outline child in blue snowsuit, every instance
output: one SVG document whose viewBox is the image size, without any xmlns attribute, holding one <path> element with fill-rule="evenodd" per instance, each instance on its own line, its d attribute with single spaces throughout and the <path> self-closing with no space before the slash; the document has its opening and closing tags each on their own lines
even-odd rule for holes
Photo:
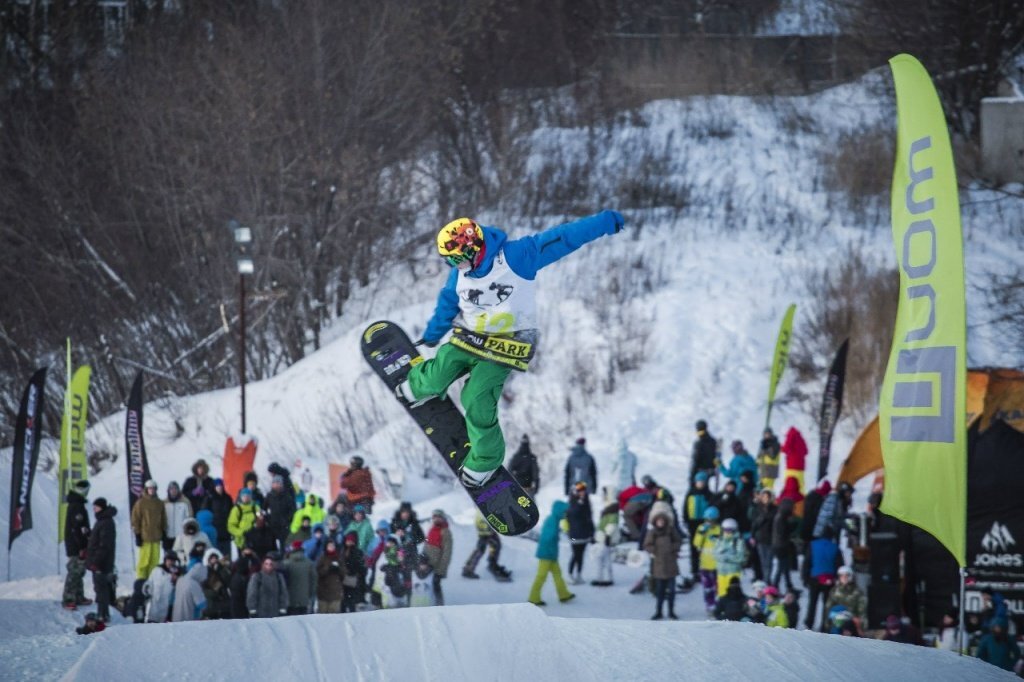
<svg viewBox="0 0 1024 682">
<path fill-rule="evenodd" d="M 439 348 L 434 358 L 414 366 L 398 389 L 399 397 L 412 405 L 446 393 L 449 386 L 461 376 L 470 375 L 460 394 L 471 448 L 459 472 L 465 485 L 482 486 L 502 463 L 506 447 L 497 416 L 497 403 L 509 373 L 514 369 L 525 372 L 536 350 L 538 325 L 535 297 L 535 279 L 538 271 L 599 237 L 619 233 L 625 221 L 620 213 L 608 209 L 589 217 L 549 229 L 537 235 L 512 240 L 500 229 L 480 225 L 470 218 L 460 218 L 443 227 L 437 238 L 438 252 L 452 268 L 421 341 L 429 347 L 436 346 L 449 330 L 454 330 L 451 339 Z"/>
</svg>

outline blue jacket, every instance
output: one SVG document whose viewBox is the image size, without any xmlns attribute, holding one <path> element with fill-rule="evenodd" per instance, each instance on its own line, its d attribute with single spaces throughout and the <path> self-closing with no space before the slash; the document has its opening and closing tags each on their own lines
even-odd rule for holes
<svg viewBox="0 0 1024 682">
<path fill-rule="evenodd" d="M 469 277 L 483 277 L 490 273 L 495 258 L 503 249 L 508 266 L 519 276 L 528 280 L 534 280 L 538 271 L 603 235 L 610 235 L 620 230 L 624 222 L 622 215 L 615 211 L 605 210 L 597 214 L 552 228 L 538 234 L 509 241 L 506 232 L 493 227 L 482 226 L 485 245 L 484 257 L 480 265 L 468 273 Z M 427 325 L 423 335 L 424 341 L 436 343 L 451 329 L 452 323 L 459 311 L 459 300 L 456 291 L 458 269 L 453 267 L 446 282 L 439 295 L 434 313 Z"/>
<path fill-rule="evenodd" d="M 742 490 L 742 483 L 740 479 L 741 474 L 745 471 L 751 471 L 754 476 L 753 480 L 758 481 L 758 467 L 754 458 L 748 453 L 744 451 L 738 454 L 734 455 L 730 461 L 728 469 L 720 463 L 719 469 L 723 475 L 737 484 L 737 490 Z"/>
<path fill-rule="evenodd" d="M 313 536 L 309 539 L 303 542 L 302 548 L 305 555 L 311 561 L 316 562 L 320 557 L 325 549 L 328 538 L 326 529 L 323 523 L 318 523 L 313 525 Z M 322 538 L 316 539 L 315 532 L 318 528 L 323 531 Z"/>
<path fill-rule="evenodd" d="M 558 561 L 560 524 L 565 517 L 568 507 L 567 501 L 558 500 L 553 503 L 551 513 L 544 521 L 539 537 L 537 550 L 535 555 L 537 559 Z"/>
<path fill-rule="evenodd" d="M 218 534 L 216 529 L 213 524 L 214 516 L 212 511 L 203 508 L 196 515 L 196 520 L 199 525 L 200 531 L 205 532 L 213 546 L 216 547 L 218 542 Z"/>
<path fill-rule="evenodd" d="M 837 568 L 837 559 L 839 555 L 839 546 L 834 540 L 822 538 L 811 541 L 811 557 L 810 576 L 816 578 L 823 575 L 835 577 Z"/>
</svg>

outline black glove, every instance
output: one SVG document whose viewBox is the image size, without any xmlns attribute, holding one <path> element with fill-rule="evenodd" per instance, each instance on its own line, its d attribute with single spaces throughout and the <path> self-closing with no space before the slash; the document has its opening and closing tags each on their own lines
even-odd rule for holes
<svg viewBox="0 0 1024 682">
<path fill-rule="evenodd" d="M 135 545 L 140 548 L 143 544 L 141 534 L 136 533 L 135 536 Z"/>
<path fill-rule="evenodd" d="M 413 344 L 417 346 L 423 345 L 429 348 L 433 348 L 438 345 L 438 341 L 429 341 L 422 337 Z"/>
</svg>

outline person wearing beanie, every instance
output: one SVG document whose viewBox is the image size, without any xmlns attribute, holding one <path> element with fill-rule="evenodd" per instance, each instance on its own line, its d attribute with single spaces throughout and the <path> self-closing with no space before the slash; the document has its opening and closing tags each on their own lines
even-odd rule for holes
<svg viewBox="0 0 1024 682">
<path fill-rule="evenodd" d="M 706 612 L 710 615 L 714 615 L 714 610 L 718 595 L 717 568 L 715 556 L 715 548 L 722 535 L 722 530 L 720 524 L 720 513 L 717 507 L 711 506 L 705 510 L 702 523 L 697 527 L 693 537 L 693 547 L 699 557 L 698 565 L 700 581 L 702 586 Z"/>
<path fill-rule="evenodd" d="M 830 613 L 834 607 L 841 606 L 851 613 L 857 632 L 861 632 L 867 623 L 867 599 L 863 591 L 854 580 L 853 571 L 849 566 L 841 566 L 837 572 L 837 581 L 826 597 L 824 609 L 826 614 Z"/>
<path fill-rule="evenodd" d="M 762 489 L 774 490 L 775 483 L 779 474 L 781 446 L 771 428 L 766 428 L 760 443 L 756 460 L 758 471 L 759 484 Z"/>
<path fill-rule="evenodd" d="M 675 581 L 679 574 L 677 556 L 682 544 L 682 539 L 674 524 L 670 511 L 662 511 L 652 514 L 651 528 L 646 532 L 643 549 L 651 555 L 651 567 L 650 571 L 656 597 L 656 611 L 651 620 L 660 620 L 664 617 L 663 606 L 667 600 L 669 620 L 678 620 L 674 610 L 676 588 Z"/>
<path fill-rule="evenodd" d="M 76 628 L 75 632 L 80 635 L 88 635 L 104 631 L 106 627 L 104 622 L 100 620 L 95 612 L 88 612 L 85 617 L 85 621 L 83 626 Z"/>
<path fill-rule="evenodd" d="M 349 468 L 341 476 L 341 488 L 346 491 L 349 505 L 363 505 L 366 514 L 371 514 L 376 494 L 371 471 L 365 464 L 363 457 L 356 455 L 350 458 Z"/>
<path fill-rule="evenodd" d="M 266 496 L 263 510 L 267 517 L 267 524 L 279 547 L 284 547 L 293 524 L 296 531 L 301 524 L 301 520 L 297 512 L 295 493 L 286 482 L 285 476 L 279 472 L 273 474 L 270 492 Z M 310 518 L 315 523 L 321 519 Z M 307 500 L 307 506 L 311 502 Z"/>
<path fill-rule="evenodd" d="M 571 451 L 566 463 L 564 474 L 564 493 L 567 498 L 572 494 L 574 485 L 579 482 L 585 483 L 588 490 L 597 490 L 597 474 L 596 463 L 593 457 L 585 448 L 585 439 L 581 437 L 576 442 Z"/>
<path fill-rule="evenodd" d="M 593 541 L 595 530 L 593 520 L 593 514 L 587 484 L 580 480 L 574 486 L 573 493 L 568 502 L 568 509 L 566 513 L 567 528 L 572 554 L 568 569 L 571 584 L 583 584 L 582 571 L 586 547 Z"/>
<path fill-rule="evenodd" d="M 355 533 L 358 540 L 357 544 L 361 552 L 365 554 L 374 535 L 374 530 L 372 524 L 366 516 L 366 511 L 362 504 L 356 504 L 353 508 L 353 512 L 352 519 L 343 532 L 346 536 L 351 533 Z"/>
<path fill-rule="evenodd" d="M 395 394 L 409 406 L 446 394 L 450 385 L 459 378 L 469 376 L 461 394 L 470 449 L 458 472 L 464 485 L 472 489 L 485 485 L 504 460 L 506 448 L 498 417 L 498 400 L 511 370 L 526 371 L 538 340 L 535 289 L 537 273 L 585 244 L 620 231 L 625 223 L 622 214 L 607 210 L 581 220 L 554 227 L 542 233 L 511 240 L 503 230 L 481 225 L 471 218 L 459 218 L 445 225 L 437 235 L 437 251 L 452 269 L 421 339 L 427 346 L 436 346 L 450 329 L 454 331 L 450 341 L 441 346 L 434 357 L 413 366 Z M 596 490 L 596 480 L 587 482 Z"/>
<path fill-rule="evenodd" d="M 451 560 L 453 548 L 453 539 L 445 513 L 440 509 L 436 509 L 432 512 L 431 526 L 427 533 L 424 548 L 424 554 L 433 573 L 433 590 L 434 604 L 438 606 L 444 605 L 444 600 L 441 582 L 446 577 Z"/>
<path fill-rule="evenodd" d="M 163 545 L 164 551 L 171 551 L 177 538 L 183 527 L 186 519 L 193 518 L 193 512 L 191 504 L 181 493 L 179 485 L 176 481 L 171 481 L 167 488 L 167 498 L 164 502 L 166 517 Z"/>
<path fill-rule="evenodd" d="M 131 509 L 130 523 L 138 551 L 136 570 L 136 580 L 147 580 L 151 572 L 160 562 L 162 551 L 161 545 L 167 525 L 165 504 L 158 497 L 158 484 L 151 479 L 145 482 L 142 495 Z"/>
<path fill-rule="evenodd" d="M 508 469 L 512 476 L 523 488 L 527 492 L 532 495 L 539 489 L 540 481 L 540 475 L 537 456 L 531 451 L 529 437 L 524 434 L 522 438 L 518 449 L 510 461 Z"/>
<path fill-rule="evenodd" d="M 243 481 L 243 488 L 248 488 L 250 492 L 251 501 L 261 508 L 265 508 L 265 497 L 259 487 L 257 474 L 253 471 L 249 471 L 244 474 Z"/>
<path fill-rule="evenodd" d="M 698 472 L 706 472 L 709 477 L 714 475 L 716 470 L 716 461 L 719 456 L 719 446 L 714 437 L 710 434 L 706 421 L 702 419 L 696 422 L 695 428 L 697 436 L 692 448 L 689 480 L 692 485 Z"/>
<path fill-rule="evenodd" d="M 234 502 L 230 494 L 225 488 L 223 479 L 218 478 L 213 480 L 213 490 L 204 498 L 203 509 L 212 512 L 212 525 L 216 532 L 216 547 L 226 559 L 230 560 L 231 554 L 232 537 L 228 527 L 228 522 Z"/>
<path fill-rule="evenodd" d="M 86 568 L 93 573 L 93 585 L 95 594 L 98 619 L 108 623 L 110 618 L 109 607 L 115 597 L 114 591 L 116 577 L 114 573 L 116 546 L 116 526 L 114 519 L 117 513 L 116 507 L 109 506 L 105 498 L 100 497 L 93 500 L 93 508 L 95 523 L 90 534 L 86 552 Z"/>
<path fill-rule="evenodd" d="M 312 613 L 314 601 L 317 591 L 317 571 L 316 564 L 307 557 L 302 548 L 302 541 L 297 540 L 292 543 L 288 554 L 282 565 L 282 569 L 288 589 L 288 601 L 287 614 L 292 615 L 302 615 Z"/>
<path fill-rule="evenodd" d="M 336 542 L 332 539 L 328 539 L 324 551 L 316 562 L 317 580 L 317 613 L 340 613 L 344 587 L 343 583 L 344 575 L 341 556 Z"/>
<path fill-rule="evenodd" d="M 67 503 L 64 530 L 64 541 L 67 560 L 67 573 L 64 585 L 62 602 L 65 608 L 73 610 L 80 606 L 93 604 L 84 594 L 84 577 L 86 570 L 85 557 L 91 528 L 86 503 L 90 486 L 88 480 L 82 479 L 75 482 L 66 496 Z"/>
<path fill-rule="evenodd" d="M 252 488 L 244 487 L 239 491 L 237 501 L 230 511 L 227 525 L 229 534 L 232 538 L 237 549 L 241 550 L 245 545 L 245 534 L 254 527 L 256 518 L 259 508 L 252 500 Z"/>
<path fill-rule="evenodd" d="M 713 505 L 712 496 L 707 486 L 708 476 L 707 472 L 700 471 L 696 474 L 683 501 L 682 518 L 687 529 L 690 545 L 690 584 L 695 583 L 699 577 L 700 550 L 695 545 L 697 528 L 704 522 L 705 511 Z"/>
<path fill-rule="evenodd" d="M 562 528 L 562 522 L 568 509 L 568 504 L 562 500 L 557 500 L 553 503 L 550 515 L 545 519 L 542 525 L 535 555 L 538 560 L 538 571 L 529 593 L 528 602 L 538 606 L 545 606 L 546 602 L 542 601 L 542 590 L 548 575 L 552 576 L 559 600 L 564 603 L 573 599 L 575 595 L 569 591 L 564 581 L 558 561 L 559 539 Z"/>
<path fill-rule="evenodd" d="M 418 546 L 426 539 L 416 513 L 409 501 L 402 501 L 391 522 L 391 532 L 398 540 L 401 559 L 403 576 L 407 585 L 411 580 L 411 575 L 416 567 L 418 553 Z"/>
<path fill-rule="evenodd" d="M 733 578 L 739 579 L 748 556 L 746 544 L 740 534 L 737 521 L 732 518 L 726 518 L 721 525 L 721 535 L 714 548 L 714 554 L 716 569 L 717 597 L 724 596 Z"/>
<path fill-rule="evenodd" d="M 751 515 L 751 539 L 759 560 L 758 565 L 762 571 L 759 578 L 767 581 L 771 578 L 773 557 L 772 548 L 772 536 L 774 519 L 777 509 L 774 503 L 772 490 L 765 488 L 760 491 L 752 508 Z"/>
<path fill-rule="evenodd" d="M 358 604 L 363 603 L 365 596 L 365 582 L 366 574 L 365 555 L 359 548 L 358 544 L 359 538 L 357 532 L 349 532 L 344 535 L 344 545 L 341 551 L 343 570 L 343 594 L 341 612 L 355 612 Z"/>
<path fill-rule="evenodd" d="M 290 532 L 286 540 L 285 547 L 290 547 L 296 541 L 303 543 L 312 537 L 312 528 L 313 524 L 311 520 L 307 515 L 300 518 L 300 525 L 295 531 Z"/>
</svg>

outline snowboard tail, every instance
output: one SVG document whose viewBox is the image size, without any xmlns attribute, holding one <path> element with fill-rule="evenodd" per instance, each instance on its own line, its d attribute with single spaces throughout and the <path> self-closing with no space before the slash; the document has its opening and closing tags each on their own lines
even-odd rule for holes
<svg viewBox="0 0 1024 682">
<path fill-rule="evenodd" d="M 463 486 L 492 528 L 503 535 L 519 535 L 534 527 L 539 519 L 539 511 L 534 500 L 502 465 L 484 485 L 478 488 Z M 414 407 L 400 401 L 433 445 L 456 477 L 470 449 L 464 417 L 452 400 L 445 394 Z M 425 361 L 405 332 L 392 322 L 379 321 L 367 327 L 361 338 L 361 350 L 368 364 L 383 381 L 391 392 L 404 381 L 412 367 Z"/>
</svg>

